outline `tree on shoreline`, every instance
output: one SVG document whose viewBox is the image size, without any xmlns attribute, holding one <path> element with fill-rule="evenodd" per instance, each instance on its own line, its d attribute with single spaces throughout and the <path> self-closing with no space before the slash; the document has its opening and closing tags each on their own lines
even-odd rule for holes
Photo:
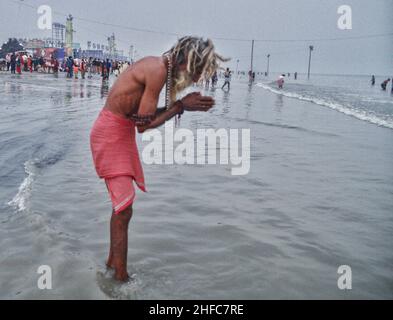
<svg viewBox="0 0 393 320">
<path fill-rule="evenodd" d="M 24 49 L 24 48 L 16 38 L 9 38 L 7 42 L 2 45 L 0 51 L 0 58 L 5 58 L 6 54 L 13 52 L 20 51 Z"/>
</svg>

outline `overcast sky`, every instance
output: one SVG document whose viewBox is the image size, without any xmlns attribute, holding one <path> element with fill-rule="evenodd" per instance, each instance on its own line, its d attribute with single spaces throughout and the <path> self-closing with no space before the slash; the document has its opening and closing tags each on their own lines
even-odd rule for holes
<svg viewBox="0 0 393 320">
<path fill-rule="evenodd" d="M 170 48 L 176 40 L 176 36 L 163 34 L 133 31 L 125 27 L 146 29 L 168 33 L 197 35 L 212 38 L 221 54 L 233 59 L 228 65 L 234 70 L 239 59 L 239 69 L 249 70 L 250 66 L 251 41 L 220 40 L 216 38 L 243 39 L 295 40 L 312 39 L 341 38 L 393 33 L 393 0 L 192 0 L 113 0 L 109 1 L 91 0 L 0 0 L 0 42 L 10 37 L 46 37 L 51 35 L 50 31 L 39 30 L 37 26 L 37 10 L 24 5 L 49 5 L 54 12 L 53 21 L 65 24 L 66 14 L 71 13 L 75 16 L 74 25 L 75 32 L 74 41 L 80 43 L 84 49 L 88 40 L 98 43 L 107 44 L 106 37 L 114 32 L 117 39 L 117 46 L 127 53 L 131 44 L 135 46 L 139 57 L 147 55 L 157 55 Z M 320 73 L 361 74 L 393 74 L 393 35 L 372 38 L 332 41 L 281 42 L 277 43 L 256 41 L 254 67 L 258 71 L 266 71 L 266 54 L 271 53 L 271 70 L 281 72 L 306 72 L 308 62 L 308 45 L 314 45 L 312 71 Z M 337 26 L 338 15 L 337 10 L 342 4 L 351 5 L 353 30 L 340 30 Z M 83 21 L 78 18 L 95 20 L 125 26 L 121 28 Z"/>
</svg>

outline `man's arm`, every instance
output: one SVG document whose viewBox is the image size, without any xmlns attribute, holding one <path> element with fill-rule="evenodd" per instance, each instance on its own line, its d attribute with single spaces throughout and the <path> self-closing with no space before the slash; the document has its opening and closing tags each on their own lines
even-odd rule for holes
<svg viewBox="0 0 393 320">
<path fill-rule="evenodd" d="M 162 108 L 157 108 L 155 115 L 157 116 L 163 112 L 166 111 L 166 107 L 160 107 Z"/>
<path fill-rule="evenodd" d="M 199 92 L 194 92 L 189 94 L 180 100 L 178 100 L 172 104 L 172 105 L 167 111 L 164 107 L 159 109 L 161 112 L 157 114 L 155 118 L 150 122 L 144 125 L 138 126 L 138 132 L 142 133 L 146 130 L 158 127 L 177 114 L 181 114 L 185 111 L 201 111 L 205 112 L 211 109 L 216 102 L 211 97 L 203 96 Z"/>
<path fill-rule="evenodd" d="M 166 68 L 158 68 L 157 65 L 151 64 L 147 64 L 144 72 L 145 84 L 145 88 L 139 107 L 137 116 L 142 118 L 140 121 L 136 120 L 136 125 L 140 133 L 144 132 L 145 130 L 155 128 L 161 125 L 173 117 L 177 114 L 181 113 L 185 110 L 190 111 L 208 111 L 214 104 L 214 100 L 210 97 L 203 97 L 198 93 L 192 93 L 188 95 L 181 100 L 174 102 L 171 107 L 167 110 L 164 108 L 157 109 L 158 102 L 160 93 L 165 84 L 166 78 Z"/>
<path fill-rule="evenodd" d="M 148 129 L 152 129 L 160 126 L 170 119 L 174 117 L 176 115 L 182 112 L 182 104 L 178 102 L 176 102 L 172 107 L 167 110 L 165 107 L 161 108 L 158 108 L 155 115 L 153 120 L 150 122 L 146 124 L 137 126 L 139 134 L 140 133 L 142 133 Z"/>
<path fill-rule="evenodd" d="M 140 133 L 144 132 L 145 130 L 157 127 L 161 125 L 181 111 L 179 108 L 171 108 L 167 111 L 165 107 L 157 109 L 160 93 L 165 84 L 166 78 L 166 68 L 157 68 L 157 65 L 147 64 L 144 71 L 145 87 L 138 110 L 137 117 L 142 117 L 142 121 L 136 121 L 136 125 Z"/>
</svg>

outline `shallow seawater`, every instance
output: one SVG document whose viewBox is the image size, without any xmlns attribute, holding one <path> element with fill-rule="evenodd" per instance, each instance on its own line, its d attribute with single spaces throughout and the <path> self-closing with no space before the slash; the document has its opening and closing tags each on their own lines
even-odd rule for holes
<svg viewBox="0 0 393 320">
<path fill-rule="evenodd" d="M 393 129 L 393 91 L 390 84 L 386 91 L 382 91 L 380 83 L 390 76 L 377 76 L 375 86 L 371 85 L 369 76 L 347 75 L 313 75 L 311 79 L 307 80 L 306 75 L 300 75 L 296 82 L 292 77 L 287 78 L 283 90 L 278 90 L 276 83 L 268 79 L 262 78 L 257 85 L 275 93 L 281 94 L 288 97 L 305 101 L 310 101 L 316 104 L 327 107 L 355 118 L 364 121 L 388 128 Z"/>
<path fill-rule="evenodd" d="M 250 129 L 250 173 L 237 177 L 231 174 L 232 165 L 181 165 L 177 164 L 143 165 L 148 193 L 137 192 L 133 218 L 130 225 L 128 267 L 131 280 L 123 285 L 112 279 L 112 272 L 104 267 L 109 245 L 109 223 L 111 206 L 104 183 L 97 178 L 90 155 L 89 131 L 105 101 L 110 85 L 103 85 L 98 77 L 92 80 L 66 80 L 61 73 L 58 78 L 51 75 L 24 74 L 20 77 L 0 74 L 0 178 L 0 298 L 5 299 L 261 299 L 350 299 L 393 298 L 393 253 L 391 249 L 393 236 L 393 130 L 343 113 L 325 106 L 275 93 L 255 85 L 250 87 L 242 80 L 234 79 L 230 93 L 220 89 L 204 91 L 216 99 L 216 107 L 207 113 L 187 113 L 182 117 L 180 127 L 191 129 L 194 134 L 200 128 Z M 37 269 L 42 264 L 52 268 L 53 290 L 39 290 L 37 286 Z M 339 265 L 349 265 L 352 270 L 352 290 L 341 291 L 337 286 Z M 138 141 L 140 152 L 147 144 L 139 135 Z"/>
</svg>

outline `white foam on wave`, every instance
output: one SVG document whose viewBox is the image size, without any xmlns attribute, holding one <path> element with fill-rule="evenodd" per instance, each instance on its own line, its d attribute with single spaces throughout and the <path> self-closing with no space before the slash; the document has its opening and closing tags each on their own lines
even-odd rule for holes
<svg viewBox="0 0 393 320">
<path fill-rule="evenodd" d="M 260 83 L 255 84 L 264 89 L 272 92 L 276 94 L 280 94 L 290 98 L 293 98 L 314 103 L 319 105 L 328 107 L 335 110 L 345 114 L 356 118 L 360 120 L 366 121 L 377 125 L 393 129 L 393 120 L 386 120 L 374 115 L 361 110 L 356 110 L 350 107 L 345 106 L 338 103 L 335 103 L 324 100 L 323 99 L 306 96 L 292 92 L 282 91 L 271 87 L 266 84 Z"/>
<path fill-rule="evenodd" d="M 13 206 L 18 212 L 26 210 L 27 204 L 30 198 L 32 190 L 34 180 L 35 176 L 35 160 L 29 160 L 24 164 L 25 172 L 27 175 L 19 187 L 18 191 L 12 200 L 8 202 L 8 205 Z"/>
</svg>

